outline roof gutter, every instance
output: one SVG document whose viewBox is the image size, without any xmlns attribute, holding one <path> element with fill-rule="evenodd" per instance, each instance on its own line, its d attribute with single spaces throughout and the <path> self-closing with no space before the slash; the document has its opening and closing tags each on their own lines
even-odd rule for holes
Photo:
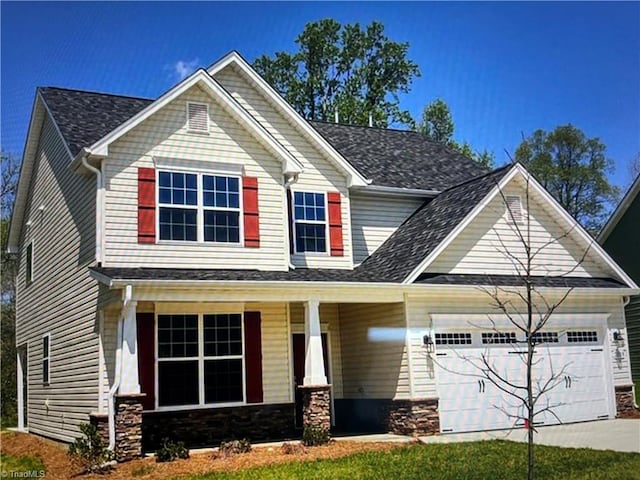
<svg viewBox="0 0 640 480">
<path fill-rule="evenodd" d="M 242 287 L 246 289 L 261 289 L 266 288 L 289 289 L 311 289 L 316 290 L 323 288 L 334 290 L 338 287 L 351 287 L 361 289 L 375 289 L 386 288 L 416 294 L 447 291 L 479 291 L 483 288 L 492 288 L 494 285 L 459 285 L 437 284 L 406 284 L 386 282 L 375 283 L 371 282 L 337 282 L 271 281 L 217 280 L 174 280 L 142 279 L 114 279 L 97 272 L 90 270 L 92 277 L 113 289 L 118 289 L 129 285 L 137 287 L 182 288 L 225 287 Z M 581 295 L 635 295 L 640 294 L 640 289 L 633 289 L 624 287 L 616 288 L 599 288 L 577 287 L 573 289 L 572 294 Z M 550 292 L 562 290 L 569 287 L 537 287 L 537 290 Z M 516 290 L 518 287 L 505 287 Z"/>
<path fill-rule="evenodd" d="M 406 196 L 425 198 L 425 197 L 432 198 L 440 194 L 442 192 L 438 190 L 414 189 L 398 187 L 394 187 L 375 185 L 368 185 L 366 186 L 357 186 L 351 187 L 352 193 L 362 193 L 391 196 L 399 196 L 408 197 Z"/>
<path fill-rule="evenodd" d="M 96 214 L 95 218 L 96 230 L 96 236 L 95 259 L 98 265 L 101 265 L 103 260 L 103 244 L 102 240 L 103 212 L 104 186 L 104 181 L 101 169 L 93 166 L 88 163 L 88 158 L 89 152 L 86 148 L 82 150 L 80 159 L 83 166 L 88 170 L 96 175 Z"/>
</svg>

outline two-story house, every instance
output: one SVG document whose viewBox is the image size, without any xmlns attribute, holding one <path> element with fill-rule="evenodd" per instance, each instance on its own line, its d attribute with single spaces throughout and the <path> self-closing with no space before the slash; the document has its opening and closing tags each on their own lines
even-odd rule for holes
<svg viewBox="0 0 640 480">
<path fill-rule="evenodd" d="M 516 233 L 527 230 L 531 244 L 542 248 L 535 260 L 534 286 L 551 302 L 571 293 L 555 311 L 540 335 L 540 379 L 559 362 L 568 363 L 565 380 L 545 401 L 559 407 L 556 415 L 540 414 L 539 424 L 616 417 L 617 406 L 629 401 L 625 387 L 631 384 L 623 303 L 638 287 L 520 165 L 510 165 L 490 172 L 466 158 L 413 132 L 308 122 L 299 115 L 234 51 L 206 70 L 200 69 L 154 100 L 48 87 L 36 91 L 10 234 L 10 249 L 20 256 L 17 298 L 17 328 L 20 428 L 66 442 L 78 436 L 78 424 L 91 420 L 100 426 L 121 460 L 155 448 L 164 436 L 199 446 L 245 436 L 253 441 L 291 437 L 302 424 L 354 431 L 388 430 L 411 435 L 509 428 L 515 424 L 505 409 L 521 410 L 500 391 L 467 374 L 466 356 L 487 352 L 505 372 L 521 375 L 521 357 L 515 352 L 522 335 L 492 303 L 484 288 L 503 288 L 512 297 L 513 315 L 521 314 L 522 273 L 515 260 L 524 255 Z"/>
</svg>

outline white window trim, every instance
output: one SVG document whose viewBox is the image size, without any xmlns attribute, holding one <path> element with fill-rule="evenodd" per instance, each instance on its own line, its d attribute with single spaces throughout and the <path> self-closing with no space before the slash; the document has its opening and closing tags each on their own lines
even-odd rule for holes
<svg viewBox="0 0 640 480">
<path fill-rule="evenodd" d="M 33 239 L 26 245 L 25 256 L 25 285 L 28 286 L 32 284 L 35 280 L 35 270 L 34 266 L 35 262 L 35 254 L 34 256 L 35 250 L 34 241 Z M 30 246 L 31 250 L 31 257 L 30 266 L 28 261 L 29 255 L 28 256 L 29 248 Z M 29 280 L 27 280 L 27 272 L 29 275 Z"/>
<path fill-rule="evenodd" d="M 324 257 L 329 256 L 330 250 L 330 240 L 328 198 L 328 192 L 310 189 L 290 189 L 291 193 L 290 206 L 291 216 L 290 220 L 292 228 L 292 241 L 294 249 L 293 253 L 294 255 Z M 297 248 L 296 233 L 296 223 L 319 224 L 325 224 L 325 252 L 299 252 Z M 295 220 L 295 193 L 305 193 L 322 194 L 324 197 L 325 217 L 325 221 Z"/>
<path fill-rule="evenodd" d="M 210 123 L 209 104 L 202 102 L 197 102 L 188 101 L 186 104 L 186 129 L 187 133 L 191 134 L 202 135 L 210 135 Z M 191 105 L 198 105 L 206 107 L 206 131 L 196 130 L 191 129 L 190 125 L 189 116 L 189 109 Z"/>
<path fill-rule="evenodd" d="M 43 370 L 44 374 L 44 365 L 45 359 L 47 362 L 47 380 L 45 381 L 43 373 L 42 384 L 45 386 L 50 386 L 51 382 L 51 333 L 47 333 L 42 336 L 42 359 L 41 363 Z M 46 338 L 47 340 L 47 352 L 48 354 L 45 358 L 44 353 L 44 344 Z"/>
<path fill-rule="evenodd" d="M 175 245 L 210 245 L 227 246 L 235 248 L 244 247 L 244 215 L 243 192 L 243 175 L 222 171 L 202 169 L 195 170 L 187 168 L 179 168 L 164 167 L 155 169 L 156 184 L 155 193 L 156 213 L 156 244 Z M 161 204 L 159 200 L 159 175 L 161 171 L 171 173 L 195 174 L 197 185 L 197 206 L 185 205 Z M 196 225 L 197 241 L 160 239 L 160 208 L 180 208 L 197 210 L 196 221 Z M 205 207 L 203 200 L 203 190 L 202 177 L 206 175 L 209 176 L 220 176 L 237 178 L 239 187 L 239 208 L 221 207 Z M 226 242 L 204 241 L 204 210 L 237 211 L 239 214 L 239 242 Z"/>
<path fill-rule="evenodd" d="M 172 411 L 187 410 L 209 408 L 223 408 L 227 407 L 248 405 L 246 397 L 246 362 L 245 341 L 244 312 L 239 312 L 194 313 L 155 313 L 154 330 L 154 376 L 155 404 L 154 406 L 156 411 Z M 158 370 L 159 362 L 166 361 L 193 361 L 198 360 L 198 382 L 199 403 L 190 405 L 162 406 L 159 405 L 159 381 Z M 160 359 L 158 353 L 158 315 L 197 315 L 198 319 L 198 357 L 172 358 Z M 204 379 L 204 364 L 205 360 L 239 359 L 242 358 L 242 390 L 243 400 L 238 402 L 214 403 L 204 403 L 205 390 Z M 204 355 L 204 315 L 213 315 L 230 314 L 239 314 L 241 317 L 241 331 L 242 353 L 241 357 L 236 355 L 213 357 Z"/>
</svg>

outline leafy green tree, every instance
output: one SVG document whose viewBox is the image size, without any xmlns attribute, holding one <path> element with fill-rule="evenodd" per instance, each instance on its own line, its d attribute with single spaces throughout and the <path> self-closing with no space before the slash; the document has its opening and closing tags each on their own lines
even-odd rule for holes
<svg viewBox="0 0 640 480">
<path fill-rule="evenodd" d="M 593 233 L 599 230 L 619 196 L 619 189 L 608 181 L 607 175 L 613 171 L 613 161 L 606 156 L 606 147 L 597 137 L 589 138 L 579 129 L 571 124 L 557 127 L 549 132 L 539 129 L 523 140 L 516 150 L 515 159 L 523 164 L 551 194 L 580 224 Z"/>
<path fill-rule="evenodd" d="M 17 272 L 17 262 L 15 256 L 7 254 L 9 228 L 19 171 L 19 165 L 15 156 L 2 152 L 1 157 L 0 208 L 1 213 L 0 224 L 0 242 L 1 254 L 0 277 L 1 282 L 0 303 L 0 360 L 1 364 L 0 379 L 2 398 L 0 404 L 1 422 L 3 427 L 15 425 L 17 420 L 16 401 L 17 394 L 16 377 L 15 315 L 15 276 Z"/>
<path fill-rule="evenodd" d="M 455 125 L 453 117 L 447 104 L 444 100 L 438 98 L 429 104 L 424 108 L 421 121 L 418 125 L 418 131 L 422 133 L 431 140 L 449 146 L 463 155 L 489 168 L 493 167 L 495 159 L 493 153 L 486 150 L 480 152 L 474 150 L 468 142 L 459 143 L 455 141 L 453 137 L 455 129 Z"/>
<path fill-rule="evenodd" d="M 272 58 L 264 54 L 255 60 L 253 67 L 306 119 L 329 121 L 333 119 L 336 111 L 342 123 L 368 125 L 370 114 L 374 126 L 385 127 L 392 123 L 413 126 L 413 120 L 409 112 L 400 108 L 398 94 L 408 92 L 413 79 L 420 75 L 418 66 L 407 58 L 409 43 L 393 42 L 384 33 L 384 25 L 374 21 L 363 29 L 358 23 L 342 25 L 333 19 L 325 19 L 306 24 L 301 34 L 296 38 L 297 52 L 276 52 Z"/>
</svg>

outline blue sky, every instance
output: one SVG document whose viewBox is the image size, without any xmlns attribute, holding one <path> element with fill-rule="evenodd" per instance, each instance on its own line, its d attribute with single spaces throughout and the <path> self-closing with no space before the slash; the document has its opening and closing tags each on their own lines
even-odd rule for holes
<svg viewBox="0 0 640 480">
<path fill-rule="evenodd" d="M 640 3 L 302 3 L 1 3 L 1 143 L 3 150 L 21 154 L 36 86 L 60 86 L 156 98 L 178 80 L 180 75 L 194 66 L 207 66 L 233 48 L 250 60 L 261 54 L 294 49 L 294 39 L 306 23 L 330 16 L 343 23 L 381 21 L 391 39 L 410 42 L 409 57 L 419 65 L 423 76 L 415 80 L 410 94 L 402 96 L 402 106 L 418 117 L 425 104 L 440 96 L 450 105 L 456 124 L 456 139 L 469 141 L 474 148 L 494 150 L 499 164 L 506 160 L 505 149 L 512 153 L 524 135 L 538 128 L 548 129 L 571 122 L 590 136 L 599 136 L 608 147 L 608 155 L 617 162 L 613 182 L 624 185 L 628 180 L 627 165 L 640 150 Z"/>
</svg>

